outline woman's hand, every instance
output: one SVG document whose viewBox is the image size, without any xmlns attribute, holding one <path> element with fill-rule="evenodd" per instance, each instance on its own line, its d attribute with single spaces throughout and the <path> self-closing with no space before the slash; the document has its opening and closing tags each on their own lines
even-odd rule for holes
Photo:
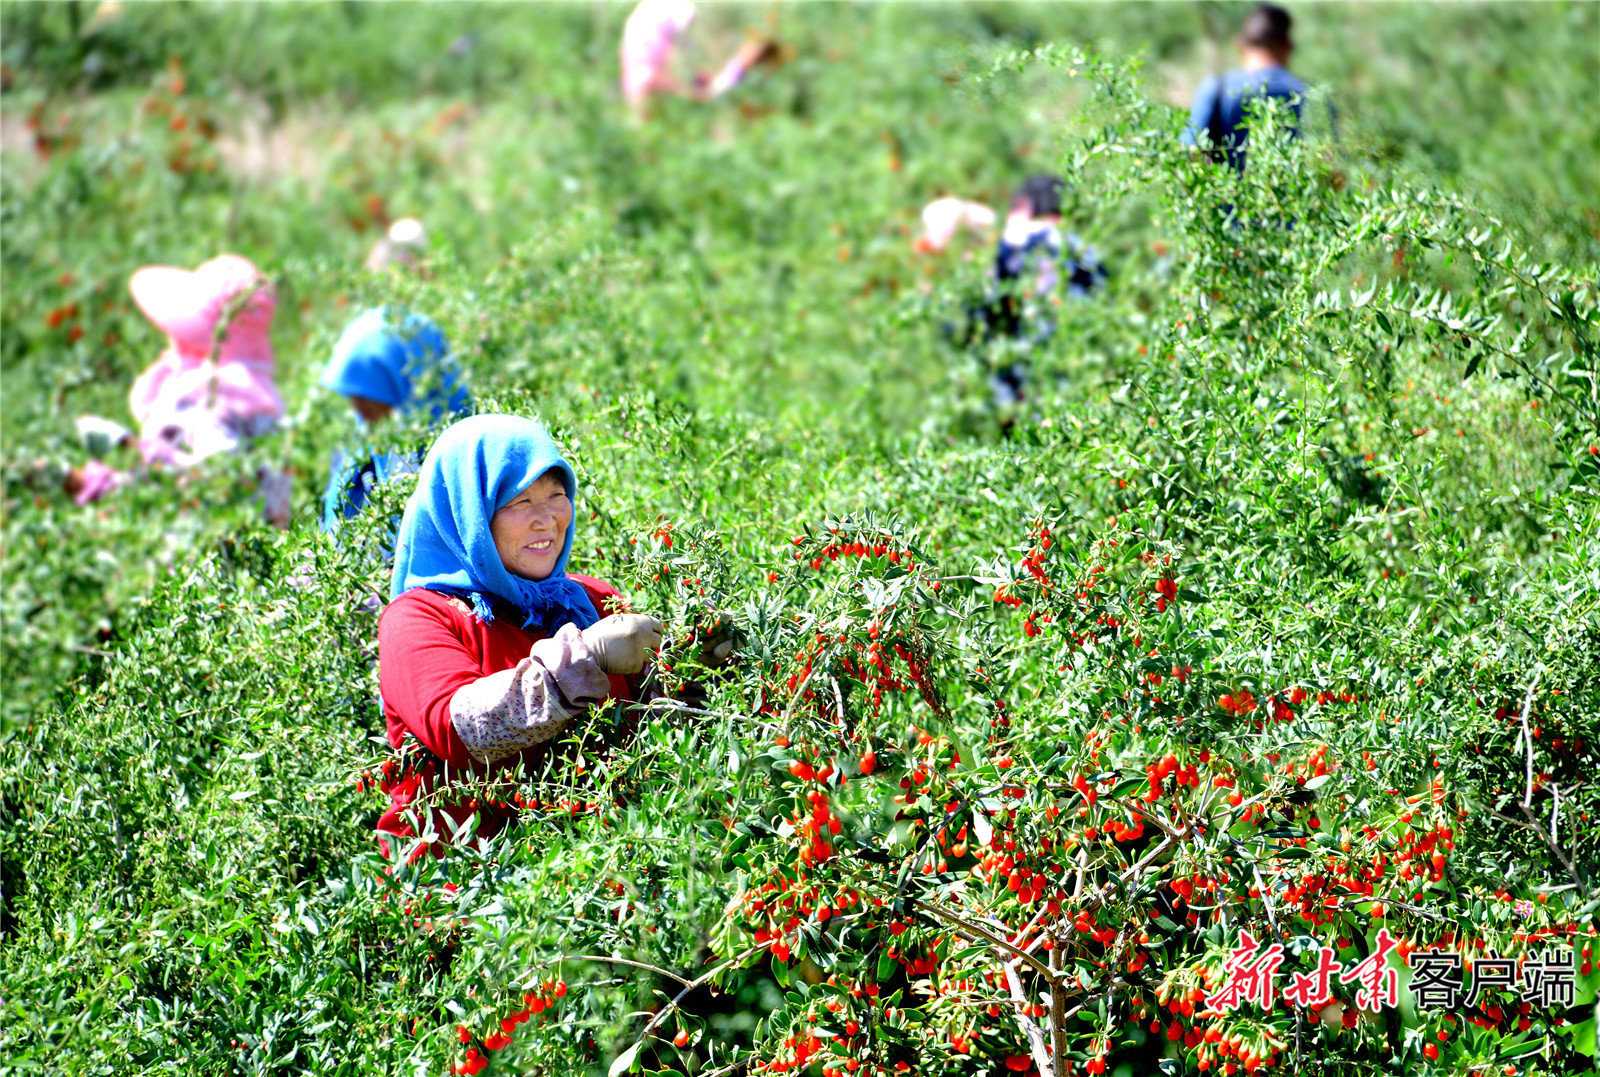
<svg viewBox="0 0 1600 1077">
<path fill-rule="evenodd" d="M 607 674 L 633 675 L 640 672 L 651 655 L 660 648 L 662 641 L 663 623 L 655 617 L 639 614 L 614 614 L 585 629 L 581 633 L 597 664 Z"/>
</svg>

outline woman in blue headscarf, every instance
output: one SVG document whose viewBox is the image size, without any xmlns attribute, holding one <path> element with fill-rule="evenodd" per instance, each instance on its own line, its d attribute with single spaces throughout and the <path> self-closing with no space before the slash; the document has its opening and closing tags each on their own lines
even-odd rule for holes
<svg viewBox="0 0 1600 1077">
<path fill-rule="evenodd" d="M 574 540 L 575 475 L 542 425 L 514 416 L 480 415 L 450 425 L 428 453 L 400 525 L 389 604 L 379 622 L 379 680 L 390 742 L 411 764 L 385 776 L 392 805 L 377 825 L 380 833 L 405 838 L 423 837 L 428 824 L 407 810 L 444 775 L 481 775 L 533 764 L 570 719 L 604 698 L 633 698 L 627 677 L 639 673 L 661 642 L 662 623 L 651 616 L 613 612 L 623 601 L 609 584 L 565 571 Z M 515 811 L 491 803 L 479 808 L 480 833 L 497 831 Z M 455 803 L 437 809 L 459 826 L 475 809 Z M 452 831 L 437 813 L 431 829 L 445 841 Z"/>
<path fill-rule="evenodd" d="M 396 412 L 405 415 L 424 411 L 433 423 L 471 408 L 471 400 L 450 357 L 448 343 L 438 326 L 426 316 L 379 307 L 362 312 L 343 332 L 322 375 L 321 384 L 349 398 L 363 430 Z M 414 472 L 422 458 L 420 447 L 415 452 L 339 451 L 334 460 L 324 498 L 322 529 L 327 532 L 360 512 L 373 488 L 395 475 Z"/>
</svg>

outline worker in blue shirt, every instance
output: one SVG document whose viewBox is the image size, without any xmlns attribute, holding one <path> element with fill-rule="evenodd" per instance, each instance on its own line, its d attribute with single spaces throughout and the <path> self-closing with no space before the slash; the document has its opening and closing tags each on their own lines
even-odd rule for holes
<svg viewBox="0 0 1600 1077">
<path fill-rule="evenodd" d="M 322 375 L 322 384 L 349 398 L 363 433 L 392 414 L 421 412 L 436 424 L 469 410 L 473 406 L 442 331 L 430 318 L 415 312 L 379 307 L 365 311 L 344 330 Z M 398 475 L 413 472 L 421 465 L 423 445 L 411 451 L 381 450 L 370 444 L 337 452 L 334 459 L 324 499 L 323 532 L 331 532 L 360 512 L 373 488 Z"/>
<path fill-rule="evenodd" d="M 1262 3 L 1247 18 L 1238 39 L 1242 65 L 1221 76 L 1208 77 L 1197 89 L 1182 139 L 1185 145 L 1198 147 L 1201 133 L 1205 133 L 1214 152 L 1236 170 L 1243 173 L 1246 163 L 1247 131 L 1244 127 L 1247 103 L 1264 97 L 1287 100 L 1294 116 L 1292 129 L 1298 136 L 1302 104 L 1308 87 L 1287 69 L 1294 48 L 1290 34 L 1292 19 L 1288 12 L 1274 4 Z"/>
</svg>

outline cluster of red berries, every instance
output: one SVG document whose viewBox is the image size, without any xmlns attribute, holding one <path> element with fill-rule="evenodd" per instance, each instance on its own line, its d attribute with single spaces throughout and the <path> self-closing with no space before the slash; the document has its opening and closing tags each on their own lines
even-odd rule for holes
<svg viewBox="0 0 1600 1077">
<path fill-rule="evenodd" d="M 1189 1039 L 1195 1030 L 1183 1036 L 1186 1047 L 1200 1046 L 1196 1069 L 1204 1073 L 1215 1068 L 1228 1077 L 1239 1073 L 1252 1074 L 1261 1069 L 1275 1066 L 1278 1060 L 1278 1048 L 1283 1045 L 1257 1041 L 1253 1043 L 1237 1033 L 1226 1035 L 1214 1026 L 1199 1034 L 1197 1044 L 1190 1044 Z M 1347 1019 L 1353 1018 L 1354 1010 L 1346 1014 Z M 1169 1027 L 1168 1039 L 1174 1038 Z"/>
<path fill-rule="evenodd" d="M 80 305 L 76 300 L 63 303 L 49 310 L 44 317 L 48 329 L 55 330 L 67 325 L 66 338 L 69 343 L 75 343 L 83 337 L 84 333 L 82 326 L 76 323 L 80 313 Z M 72 273 L 63 273 L 57 282 L 63 287 L 69 287 L 74 281 Z"/>
<path fill-rule="evenodd" d="M 1253 712 L 1257 706 L 1257 699 L 1246 689 L 1234 694 L 1224 694 L 1218 700 L 1218 707 L 1225 712 L 1241 716 Z"/>
<path fill-rule="evenodd" d="M 880 897 L 866 898 L 858 891 L 848 886 L 842 886 L 826 891 L 819 885 L 805 883 L 804 876 L 797 873 L 794 877 L 779 875 L 748 892 L 743 899 L 743 912 L 757 944 L 770 944 L 771 955 L 780 962 L 788 962 L 792 952 L 784 939 L 810 920 L 822 925 L 836 915 L 845 913 L 853 906 L 881 908 L 884 903 Z"/>
<path fill-rule="evenodd" d="M 828 977 L 827 986 L 843 989 L 843 995 L 835 994 L 824 1005 L 828 1018 L 816 1011 L 814 1003 L 802 1017 L 804 1030 L 784 1037 L 776 1056 L 755 1070 L 778 1073 L 803 1071 L 818 1061 L 830 1058 L 843 1061 L 824 1061 L 823 1077 L 884 1077 L 910 1071 L 910 1064 L 904 1061 L 892 1063 L 861 1056 L 862 1020 L 867 1020 L 875 999 L 881 994 L 876 983 L 863 984 L 846 979 L 842 982 L 836 974 Z M 821 1022 L 836 1029 L 826 1041 L 816 1027 Z M 886 1018 L 893 1017 L 895 1010 L 886 1005 L 884 1012 Z"/>
<path fill-rule="evenodd" d="M 554 1008 L 556 1002 L 566 996 L 568 988 L 564 981 L 545 980 L 538 991 L 526 992 L 523 997 L 524 1007 L 510 1014 L 498 1023 L 498 1028 L 489 1032 L 481 1040 L 484 1051 L 499 1051 L 514 1042 L 514 1030 L 519 1025 Z M 457 1075 L 475 1075 L 488 1065 L 488 1058 L 473 1044 L 473 1033 L 463 1025 L 457 1025 L 455 1032 L 457 1039 L 468 1047 L 463 1062 L 453 1070 Z"/>
<path fill-rule="evenodd" d="M 1040 585 L 1047 596 L 1055 583 L 1043 569 L 1044 561 L 1052 545 L 1052 533 L 1050 528 L 1042 523 L 1036 523 L 1030 530 L 1030 536 L 1035 543 L 1021 562 L 1024 571 Z"/>
<path fill-rule="evenodd" d="M 1201 784 L 1198 768 L 1192 765 L 1181 764 L 1174 753 L 1168 752 L 1160 761 L 1146 765 L 1146 775 L 1148 790 L 1143 799 L 1148 803 L 1155 803 L 1162 796 L 1162 783 L 1167 777 L 1172 776 L 1176 787 L 1191 786 L 1198 789 Z M 1209 762 L 1209 751 L 1204 751 L 1200 761 Z"/>
<path fill-rule="evenodd" d="M 1294 720 L 1298 714 L 1294 708 L 1300 705 L 1309 697 L 1304 687 L 1295 686 L 1282 691 L 1271 693 L 1265 701 L 1266 711 L 1273 722 L 1286 723 Z M 1216 703 L 1222 711 L 1241 717 L 1254 713 L 1263 705 L 1263 701 L 1254 696 L 1248 689 L 1242 689 L 1236 693 L 1221 695 Z M 1323 705 L 1342 698 L 1350 702 L 1356 698 L 1346 693 L 1341 695 L 1330 692 L 1319 692 L 1314 699 L 1317 704 Z M 1265 726 L 1265 720 L 1257 717 L 1252 728 L 1259 733 Z"/>
<path fill-rule="evenodd" d="M 808 813 L 797 811 L 790 821 L 802 846 L 799 855 L 800 863 L 809 865 L 823 862 L 834 854 L 829 838 L 840 833 L 843 823 L 831 813 L 828 795 L 820 789 L 813 789 L 806 794 L 805 798 L 812 810 Z M 819 922 L 827 918 L 819 912 Z"/>
<path fill-rule="evenodd" d="M 25 122 L 26 129 L 31 133 L 34 149 L 41 160 L 48 160 L 57 150 L 69 151 L 77 146 L 79 137 L 71 131 L 71 113 L 64 111 L 55 117 L 55 121 L 48 130 L 45 121 L 45 106 L 42 102 L 31 107 Z"/>
<path fill-rule="evenodd" d="M 397 759 L 391 758 L 383 761 L 375 774 L 372 768 L 364 769 L 354 782 L 354 787 L 358 793 L 381 788 L 387 793 L 391 790 L 392 784 L 416 773 L 416 768 L 408 767 L 402 771 L 402 763 Z"/>
<path fill-rule="evenodd" d="M 814 548 L 808 558 L 805 548 L 808 540 L 803 536 L 796 536 L 791 539 L 792 544 L 797 547 L 793 554 L 794 560 L 808 564 L 814 570 L 822 570 L 825 560 L 832 563 L 840 558 L 875 559 L 886 559 L 888 563 L 899 565 L 908 572 L 915 571 L 917 563 L 911 553 L 882 542 L 866 543 L 858 539 L 847 541 L 840 540 L 830 541 Z M 839 527 L 829 527 L 830 535 L 838 536 L 842 533 Z"/>
<path fill-rule="evenodd" d="M 934 713 L 944 715 L 943 704 L 930 675 L 927 655 L 910 634 L 902 633 L 887 637 L 886 610 L 880 611 L 867 626 L 864 638 L 845 631 L 832 636 L 816 631 L 812 643 L 795 653 L 794 667 L 783 682 L 784 691 L 770 681 L 764 682 L 758 712 L 768 714 L 787 713 L 797 692 L 801 701 L 815 706 L 819 718 L 837 726 L 843 723 L 838 712 L 811 686 L 818 663 L 832 646 L 850 645 L 856 654 L 839 653 L 823 667 L 829 676 L 858 682 L 871 689 L 871 712 L 880 714 L 886 691 L 906 693 L 915 690 Z M 775 663 L 771 675 L 774 680 L 784 675 L 782 663 Z M 904 665 L 904 679 L 895 672 L 894 659 Z"/>
</svg>

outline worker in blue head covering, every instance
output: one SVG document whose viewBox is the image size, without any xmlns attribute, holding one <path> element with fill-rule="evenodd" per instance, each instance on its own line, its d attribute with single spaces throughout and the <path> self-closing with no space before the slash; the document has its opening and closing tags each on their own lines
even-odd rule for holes
<svg viewBox="0 0 1600 1077">
<path fill-rule="evenodd" d="M 426 455 L 400 525 L 388 602 L 378 623 L 379 683 L 390 745 L 417 764 L 381 784 L 392 804 L 377 824 L 385 849 L 398 838 L 413 856 L 430 843 L 425 833 L 455 834 L 476 814 L 480 835 L 491 836 L 517 814 L 496 795 L 477 801 L 445 793 L 428 795 L 447 780 L 546 780 L 551 762 L 547 747 L 576 719 L 607 699 L 639 699 L 642 673 L 663 641 L 664 624 L 657 617 L 628 612 L 623 596 L 603 581 L 568 571 L 579 520 L 577 475 L 547 431 L 529 418 L 485 414 L 460 420 L 443 431 Z"/>
<path fill-rule="evenodd" d="M 437 423 L 471 409 L 471 399 L 463 385 L 443 333 L 432 320 L 418 313 L 380 307 L 364 311 L 344 330 L 322 375 L 321 384 L 348 397 L 364 431 L 395 413 L 406 415 L 424 413 L 430 422 Z M 373 488 L 398 474 L 415 472 L 423 454 L 420 445 L 415 452 L 366 450 L 339 453 L 334 460 L 324 498 L 323 531 L 331 531 L 360 512 Z"/>
</svg>

